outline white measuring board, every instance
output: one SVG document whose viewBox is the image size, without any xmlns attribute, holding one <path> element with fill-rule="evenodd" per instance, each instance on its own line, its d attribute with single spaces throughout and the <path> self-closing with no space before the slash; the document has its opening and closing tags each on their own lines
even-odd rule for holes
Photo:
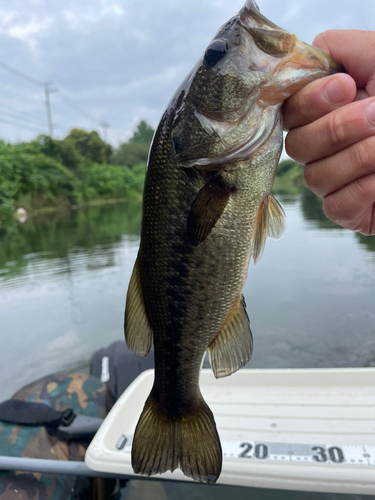
<svg viewBox="0 0 375 500">
<path fill-rule="evenodd" d="M 369 465 L 375 467 L 375 446 L 347 446 L 306 444 L 280 443 L 260 443 L 248 441 L 221 441 L 223 458 L 243 460 L 253 460 L 262 462 L 267 461 L 294 462 L 309 463 L 313 464 L 317 463 L 327 465 L 357 465 L 364 466 Z M 116 445 L 117 450 L 131 453 L 133 436 L 122 434 L 119 439 Z"/>
<path fill-rule="evenodd" d="M 375 494 L 375 369 L 371 368 L 344 369 L 244 370 L 224 379 L 216 380 L 210 370 L 202 370 L 200 385 L 204 397 L 214 414 L 222 444 L 223 456 L 223 469 L 217 484 L 227 484 L 257 487 L 360 494 Z M 137 421 L 153 383 L 153 371 L 149 370 L 140 375 L 120 398 L 105 420 L 87 451 L 85 460 L 88 466 L 95 470 L 123 474 L 133 474 L 131 466 L 131 443 Z M 177 469 L 173 474 L 167 473 L 154 478 L 189 480 Z"/>
</svg>

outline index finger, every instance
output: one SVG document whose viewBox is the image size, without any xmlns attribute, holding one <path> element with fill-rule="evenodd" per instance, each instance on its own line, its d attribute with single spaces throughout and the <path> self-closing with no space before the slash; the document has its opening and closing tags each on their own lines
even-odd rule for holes
<svg viewBox="0 0 375 500">
<path fill-rule="evenodd" d="M 375 77 L 374 64 L 375 42 L 375 31 L 351 30 L 328 30 L 316 36 L 312 44 L 328 54 L 336 61 L 344 66 L 347 72 L 355 81 L 357 88 L 362 89 L 366 89 L 370 96 L 375 95 Z"/>
</svg>

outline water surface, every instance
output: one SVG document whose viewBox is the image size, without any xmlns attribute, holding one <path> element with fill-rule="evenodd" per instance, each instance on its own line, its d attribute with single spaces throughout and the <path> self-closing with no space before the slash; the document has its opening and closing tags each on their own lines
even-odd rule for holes
<svg viewBox="0 0 375 500">
<path fill-rule="evenodd" d="M 123 338 L 123 319 L 125 295 L 138 248 L 141 215 L 139 203 L 101 206 L 31 218 L 23 224 L 15 221 L 3 222 L 0 228 L 0 380 L 0 400 L 9 397 L 25 383 L 52 372 L 85 368 L 94 350 Z M 255 267 L 251 262 L 244 292 L 254 337 L 254 353 L 248 367 L 320 367 L 375 366 L 375 319 L 374 302 L 375 280 L 375 238 L 361 236 L 339 228 L 326 220 L 315 197 L 305 191 L 297 196 L 279 196 L 287 215 L 287 229 L 281 241 L 268 240 L 263 257 Z"/>
</svg>

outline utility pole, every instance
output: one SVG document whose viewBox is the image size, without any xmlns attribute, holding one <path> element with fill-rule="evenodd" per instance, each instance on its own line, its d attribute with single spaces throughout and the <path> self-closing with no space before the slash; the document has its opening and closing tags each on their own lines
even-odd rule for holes
<svg viewBox="0 0 375 500">
<path fill-rule="evenodd" d="M 101 124 L 103 128 L 103 131 L 104 141 L 107 142 L 107 130 L 109 126 L 109 124 L 105 122 L 104 122 Z"/>
<path fill-rule="evenodd" d="M 46 83 L 44 84 L 45 90 L 45 95 L 46 105 L 47 117 L 48 125 L 49 135 L 52 139 L 53 131 L 50 102 L 49 94 L 52 93 L 58 92 L 58 88 L 52 88 L 50 87 L 51 83 Z"/>
</svg>

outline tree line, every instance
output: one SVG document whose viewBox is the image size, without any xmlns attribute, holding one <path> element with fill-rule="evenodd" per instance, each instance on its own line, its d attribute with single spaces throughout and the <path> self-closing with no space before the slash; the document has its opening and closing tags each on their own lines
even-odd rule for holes
<svg viewBox="0 0 375 500">
<path fill-rule="evenodd" d="M 0 214 L 9 213 L 20 207 L 33 211 L 54 207 L 79 205 L 97 200 L 114 200 L 141 197 L 148 153 L 154 131 L 145 121 L 140 121 L 131 138 L 115 148 L 101 139 L 97 132 L 74 129 L 62 140 L 53 139 L 45 135 L 38 136 L 34 141 L 12 144 L 0 140 Z"/>
<path fill-rule="evenodd" d="M 20 206 L 29 211 L 34 212 L 62 206 L 77 206 L 102 200 L 120 200 L 141 197 L 148 154 L 154 131 L 146 121 L 140 121 L 129 140 L 114 148 L 103 140 L 95 130 L 90 132 L 73 128 L 63 140 L 53 139 L 46 135 L 40 135 L 34 141 L 12 144 L 0 140 L 0 216 L 12 212 Z M 274 186 L 274 191 L 288 191 L 297 189 L 303 182 L 303 168 L 292 160 L 284 160 L 279 166 Z"/>
</svg>

